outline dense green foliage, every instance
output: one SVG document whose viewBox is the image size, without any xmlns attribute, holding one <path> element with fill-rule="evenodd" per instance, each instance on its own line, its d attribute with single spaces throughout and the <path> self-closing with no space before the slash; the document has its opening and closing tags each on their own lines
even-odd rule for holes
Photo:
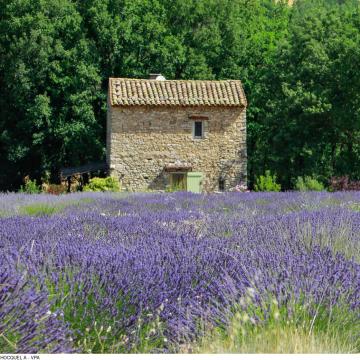
<svg viewBox="0 0 360 360">
<path fill-rule="evenodd" d="M 95 177 L 91 179 L 90 178 L 89 184 L 85 186 L 84 185 L 83 191 L 103 192 L 104 191 L 120 191 L 120 186 L 119 182 L 116 178 L 112 177 L 101 178 Z"/>
<path fill-rule="evenodd" d="M 32 194 L 39 194 L 41 191 L 41 189 L 39 185 L 37 185 L 36 180 L 27 179 L 24 185 L 21 185 L 19 192 L 23 193 Z"/>
<path fill-rule="evenodd" d="M 322 191 L 324 190 L 324 186 L 322 183 L 315 179 L 309 176 L 304 176 L 306 177 L 298 177 L 295 184 L 295 189 L 299 191 Z"/>
<path fill-rule="evenodd" d="M 259 175 L 261 176 L 255 178 L 254 190 L 259 192 L 263 191 L 270 192 L 268 191 L 275 192 L 279 192 L 281 189 L 281 185 L 276 182 L 276 175 L 272 175 L 270 171 L 266 170 L 264 175 Z"/>
<path fill-rule="evenodd" d="M 61 166 L 76 166 L 94 160 L 104 160 L 105 142 L 106 95 L 108 77 L 147 77 L 149 72 L 161 72 L 169 79 L 239 79 L 243 81 L 249 102 L 248 125 L 249 182 L 252 187 L 255 177 L 262 174 L 268 169 L 277 174 L 283 189 L 291 188 L 298 176 L 316 175 L 323 182 L 336 175 L 348 175 L 356 180 L 360 174 L 360 14 L 358 0 L 297 0 L 292 8 L 286 5 L 287 1 L 260 0 L 0 0 L 0 189 L 17 189 L 26 175 L 39 180 L 49 173 L 54 181 Z"/>
</svg>

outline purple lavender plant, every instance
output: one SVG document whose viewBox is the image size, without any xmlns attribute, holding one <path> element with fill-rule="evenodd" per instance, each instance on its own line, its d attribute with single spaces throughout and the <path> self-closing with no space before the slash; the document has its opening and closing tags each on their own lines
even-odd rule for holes
<svg viewBox="0 0 360 360">
<path fill-rule="evenodd" d="M 337 306 L 357 314 L 360 308 L 360 212 L 353 206 L 360 202 L 360 193 L 330 194 L 282 193 L 277 194 L 245 193 L 216 194 L 204 196 L 185 193 L 124 195 L 102 194 L 85 194 L 60 197 L 62 204 L 61 211 L 31 216 L 19 215 L 21 206 L 51 202 L 54 197 L 22 195 L 18 207 L 14 205 L 14 195 L 2 195 L 0 200 L 7 214 L 0 221 L 0 335 L 0 344 L 6 352 L 155 352 L 176 351 L 182 343 L 193 340 L 203 335 L 203 330 L 199 324 L 206 322 L 215 326 L 227 323 L 235 304 L 241 304 L 244 298 L 250 297 L 253 303 L 261 308 L 266 319 L 267 306 L 266 299 L 275 298 L 281 307 L 295 302 L 309 309 L 310 315 L 320 307 L 328 311 Z"/>
<path fill-rule="evenodd" d="M 61 312 L 51 312 L 47 293 L 35 288 L 26 278 L 26 272 L 19 274 L 11 269 L 6 269 L 2 263 L 2 271 L 0 276 L 0 348 L 2 353 L 36 353 L 41 352 L 52 353 L 73 352 L 71 333 L 61 318 Z"/>
</svg>

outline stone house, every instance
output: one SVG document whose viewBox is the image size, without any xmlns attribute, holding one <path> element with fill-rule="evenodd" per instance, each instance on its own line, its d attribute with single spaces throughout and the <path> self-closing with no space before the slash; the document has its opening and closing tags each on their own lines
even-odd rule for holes
<svg viewBox="0 0 360 360">
<path fill-rule="evenodd" d="M 107 122 L 107 164 L 111 175 L 118 177 L 124 189 L 131 191 L 178 189 L 200 192 L 223 191 L 238 185 L 246 185 L 247 165 L 246 140 L 246 99 L 241 81 L 237 80 L 206 81 L 200 80 L 167 80 L 159 74 L 152 74 L 149 79 L 109 78 Z"/>
</svg>

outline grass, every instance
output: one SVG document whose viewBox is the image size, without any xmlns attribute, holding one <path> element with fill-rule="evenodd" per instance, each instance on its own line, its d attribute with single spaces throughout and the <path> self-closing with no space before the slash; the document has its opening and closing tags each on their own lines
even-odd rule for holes
<svg viewBox="0 0 360 360">
<path fill-rule="evenodd" d="M 64 209 L 66 205 L 64 204 L 55 204 L 51 205 L 46 203 L 35 203 L 27 205 L 21 207 L 20 212 L 22 215 L 35 216 L 49 216 L 60 211 Z"/>
<path fill-rule="evenodd" d="M 84 204 L 88 204 L 92 203 L 95 199 L 88 198 L 84 198 L 77 201 L 70 201 L 66 202 L 56 203 L 55 202 L 51 204 L 47 203 L 34 203 L 22 206 L 19 211 L 21 215 L 34 216 L 50 216 L 54 214 L 58 213 L 62 211 L 67 207 L 74 206 L 78 207 Z"/>
<path fill-rule="evenodd" d="M 350 205 L 349 208 L 354 211 L 360 212 L 360 203 L 354 203 Z"/>
<path fill-rule="evenodd" d="M 234 313 L 227 327 L 214 327 L 210 330 L 205 329 L 205 336 L 196 343 L 185 345 L 182 349 L 182 353 L 356 353 L 360 352 L 359 327 L 354 325 L 358 323 L 356 315 L 344 307 L 333 308 L 330 313 L 318 306 L 314 316 L 310 316 L 308 309 L 295 303 L 289 315 L 289 309 L 285 307 L 279 307 L 275 299 L 271 304 L 268 318 L 264 317 L 265 312 L 259 307 L 251 307 L 246 312 L 240 309 Z"/>
<path fill-rule="evenodd" d="M 9 216 L 8 215 L 8 213 L 6 211 L 0 210 L 0 218 L 5 217 Z"/>
<path fill-rule="evenodd" d="M 351 343 L 333 335 L 325 333 L 310 333 L 303 329 L 291 325 L 274 327 L 268 326 L 251 329 L 247 332 L 243 327 L 238 324 L 233 324 L 226 335 L 218 335 L 205 340 L 194 352 L 203 353 L 278 353 L 282 354 L 293 353 L 352 353 L 357 352 Z"/>
</svg>

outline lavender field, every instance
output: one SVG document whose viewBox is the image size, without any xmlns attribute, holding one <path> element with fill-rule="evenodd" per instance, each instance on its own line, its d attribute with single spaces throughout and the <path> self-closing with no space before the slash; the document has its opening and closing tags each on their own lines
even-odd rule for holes
<svg viewBox="0 0 360 360">
<path fill-rule="evenodd" d="M 85 193 L 60 196 L 13 194 L 0 195 L 0 353 L 45 353 L 78 352 L 82 353 L 197 352 L 360 352 L 360 192 L 334 193 L 289 193 L 233 193 L 206 195 L 183 193 L 155 194 L 125 194 Z"/>
</svg>

